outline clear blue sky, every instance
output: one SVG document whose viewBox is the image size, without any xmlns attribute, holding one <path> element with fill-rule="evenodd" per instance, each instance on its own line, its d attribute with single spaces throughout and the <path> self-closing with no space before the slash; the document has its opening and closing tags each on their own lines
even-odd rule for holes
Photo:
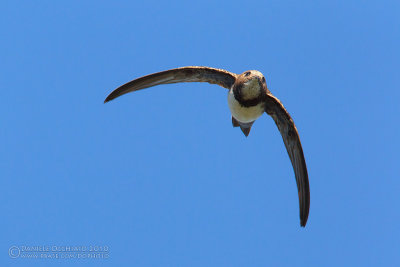
<svg viewBox="0 0 400 267">
<path fill-rule="evenodd" d="M 0 5 L 0 98 L 1 145 L 0 160 L 0 266 L 11 266 L 272 266 L 400 266 L 400 129 L 399 125 L 400 105 L 400 1 L 198 1 L 155 2 L 147 1 L 3 1 Z M 308 168 L 311 192 L 311 207 L 307 228 L 299 227 L 298 200 L 293 171 L 281 137 L 272 119 L 265 115 L 256 121 L 249 137 L 245 138 L 239 129 L 232 128 L 226 90 L 218 86 L 200 83 L 165 85 L 127 95 L 103 105 L 104 98 L 119 85 L 146 74 L 186 65 L 203 65 L 226 69 L 238 73 L 254 68 L 265 74 L 269 88 L 284 104 L 294 119 L 300 134 Z M 12 259 L 7 253 L 11 246 L 109 246 L 109 259 Z"/>
</svg>

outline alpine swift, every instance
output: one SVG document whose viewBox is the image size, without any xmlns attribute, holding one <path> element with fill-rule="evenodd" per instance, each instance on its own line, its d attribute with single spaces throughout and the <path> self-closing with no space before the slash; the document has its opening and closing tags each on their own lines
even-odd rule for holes
<svg viewBox="0 0 400 267">
<path fill-rule="evenodd" d="M 109 94 L 103 103 L 105 103 L 127 93 L 136 91 L 161 84 L 166 84 L 186 82 L 207 82 L 213 84 L 217 84 L 225 88 L 229 89 L 228 96 L 228 103 L 232 116 L 232 121 L 233 127 L 239 127 L 247 138 L 254 121 L 258 118 L 265 112 L 273 118 L 281 134 L 294 170 L 298 191 L 300 214 L 300 224 L 303 228 L 306 225 L 309 213 L 310 199 L 309 183 L 306 165 L 301 143 L 297 129 L 291 117 L 282 104 L 275 96 L 273 96 L 267 87 L 265 78 L 263 74 L 256 70 L 252 70 L 246 71 L 241 74 L 236 74 L 225 70 L 207 67 L 193 66 L 188 66 L 164 71 L 144 76 L 131 81 L 119 87 Z"/>
</svg>

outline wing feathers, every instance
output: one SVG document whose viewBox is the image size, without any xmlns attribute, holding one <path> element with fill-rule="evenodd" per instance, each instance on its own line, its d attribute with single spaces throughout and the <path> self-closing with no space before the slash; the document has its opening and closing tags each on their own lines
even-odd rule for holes
<svg viewBox="0 0 400 267">
<path fill-rule="evenodd" d="M 185 67 L 168 70 L 144 76 L 129 82 L 116 89 L 105 99 L 105 103 L 127 93 L 162 84 L 167 84 L 185 82 L 207 82 L 213 84 L 217 84 L 228 89 L 230 89 L 236 79 L 236 74 L 224 70 L 206 67 L 189 66 L 191 67 Z"/>
<path fill-rule="evenodd" d="M 279 100 L 270 94 L 267 94 L 266 107 L 266 111 L 274 120 L 281 134 L 289 156 L 294 170 L 297 184 L 299 201 L 300 211 L 300 224 L 304 227 L 307 222 L 309 212 L 310 200 L 310 196 L 309 183 L 307 169 L 300 139 L 295 125 L 291 117 Z"/>
</svg>

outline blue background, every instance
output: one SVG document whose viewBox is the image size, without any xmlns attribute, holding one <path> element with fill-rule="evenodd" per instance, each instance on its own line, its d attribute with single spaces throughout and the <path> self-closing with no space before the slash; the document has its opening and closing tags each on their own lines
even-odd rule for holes
<svg viewBox="0 0 400 267">
<path fill-rule="evenodd" d="M 2 1 L 0 5 L 0 98 L 1 145 L 0 160 L 0 266 L 108 265 L 137 266 L 400 266 L 400 167 L 399 163 L 400 67 L 400 1 L 138 1 Z M 294 119 L 301 137 L 309 173 L 311 193 L 310 217 L 306 228 L 299 227 L 298 201 L 293 170 L 279 133 L 272 119 L 265 115 L 256 121 L 248 139 L 236 128 L 232 128 L 226 89 L 203 83 L 164 85 L 124 96 L 106 104 L 102 101 L 116 87 L 142 75 L 187 65 L 202 65 L 226 69 L 236 73 L 255 68 L 265 74 L 269 88 L 283 103 Z M 11 259 L 7 251 L 12 246 L 76 246 L 107 245 L 110 250 L 109 259 Z"/>
</svg>

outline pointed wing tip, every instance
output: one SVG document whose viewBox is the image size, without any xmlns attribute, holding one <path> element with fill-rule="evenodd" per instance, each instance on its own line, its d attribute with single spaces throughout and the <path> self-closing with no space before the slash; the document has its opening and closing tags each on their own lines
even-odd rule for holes
<svg viewBox="0 0 400 267">
<path fill-rule="evenodd" d="M 308 219 L 308 210 L 306 214 L 301 214 L 300 219 L 300 225 L 301 227 L 305 227 L 307 223 Z"/>
<path fill-rule="evenodd" d="M 302 227 L 305 227 L 307 223 L 309 215 L 310 207 L 310 193 L 308 179 L 308 174 L 306 174 L 306 182 L 303 188 L 305 191 L 306 192 L 302 194 L 302 199 L 301 197 L 300 203 L 302 203 L 300 206 L 300 223 Z"/>
<path fill-rule="evenodd" d="M 116 98 L 117 97 L 113 96 L 112 92 L 110 95 L 108 95 L 104 101 L 104 103 L 106 103 Z"/>
</svg>

